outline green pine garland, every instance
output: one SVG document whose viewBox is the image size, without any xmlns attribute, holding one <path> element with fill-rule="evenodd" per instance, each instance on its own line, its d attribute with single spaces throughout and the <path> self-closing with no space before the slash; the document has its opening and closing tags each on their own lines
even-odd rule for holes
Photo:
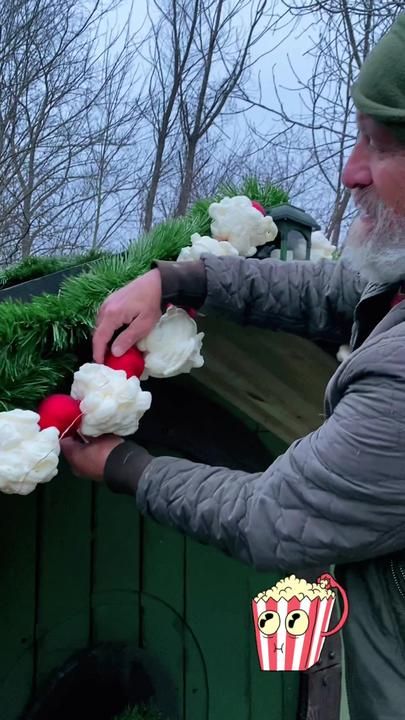
<svg viewBox="0 0 405 720">
<path fill-rule="evenodd" d="M 192 233 L 210 234 L 210 219 L 207 212 L 209 205 L 225 196 L 240 194 L 246 195 L 267 207 L 289 200 L 282 190 L 269 185 L 262 186 L 254 180 L 248 180 L 241 188 L 230 186 L 222 187 L 216 197 L 197 202 L 186 216 L 168 221 L 158 226 L 131 246 L 124 255 L 102 257 L 90 271 L 65 281 L 58 295 L 41 295 L 26 303 L 11 300 L 0 303 L 0 410 L 9 410 L 14 408 L 33 409 L 42 398 L 58 389 L 78 366 L 78 350 L 84 346 L 90 346 L 91 331 L 100 305 L 107 295 L 148 270 L 155 259 L 176 259 L 181 249 L 189 244 Z"/>
</svg>

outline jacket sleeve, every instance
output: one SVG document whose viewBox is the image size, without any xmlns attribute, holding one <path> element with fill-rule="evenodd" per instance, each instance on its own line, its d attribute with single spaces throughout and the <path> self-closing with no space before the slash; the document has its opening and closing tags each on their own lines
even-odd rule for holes
<svg viewBox="0 0 405 720">
<path fill-rule="evenodd" d="M 250 474 L 167 457 L 154 458 L 144 471 L 137 488 L 137 501 L 141 511 L 203 542 L 212 544 L 226 553 L 260 570 L 277 568 L 287 570 L 357 561 L 399 550 L 405 546 L 405 398 L 404 337 L 400 341 L 384 340 L 368 343 L 337 371 L 336 388 L 342 390 L 341 398 L 331 415 L 318 430 L 297 441 L 263 473 Z"/>
<path fill-rule="evenodd" d="M 324 259 L 317 262 L 286 262 L 268 259 L 259 260 L 236 257 L 217 257 L 205 254 L 202 259 L 205 267 L 207 282 L 207 296 L 200 312 L 209 314 L 218 313 L 237 323 L 253 325 L 286 331 L 314 339 L 324 339 L 341 342 L 350 337 L 354 311 L 366 283 L 358 274 L 353 272 L 343 260 L 335 261 Z"/>
</svg>

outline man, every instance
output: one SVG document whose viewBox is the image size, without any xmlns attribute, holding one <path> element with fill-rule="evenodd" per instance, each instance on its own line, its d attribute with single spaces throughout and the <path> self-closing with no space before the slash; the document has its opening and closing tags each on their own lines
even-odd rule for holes
<svg viewBox="0 0 405 720">
<path fill-rule="evenodd" d="M 202 308 L 204 313 L 218 312 L 235 321 L 290 331 L 314 338 L 331 337 L 344 341 L 354 318 L 350 357 L 340 366 L 325 391 L 326 421 L 318 430 L 297 441 L 263 473 L 252 474 L 205 466 L 174 458 L 153 458 L 135 443 L 109 436 L 84 446 L 70 439 L 63 442 L 65 455 L 78 473 L 105 482 L 115 491 L 133 494 L 141 511 L 260 569 L 291 570 L 337 564 L 336 574 L 350 599 L 350 617 L 344 629 L 350 720 L 392 720 L 405 717 L 405 551 L 405 475 L 405 305 L 398 293 L 405 278 L 405 31 L 405 15 L 401 16 L 368 58 L 352 91 L 358 112 L 359 138 L 344 170 L 344 182 L 351 190 L 361 213 L 348 235 L 344 259 L 337 263 L 326 260 L 315 263 L 281 263 L 276 261 L 207 256 L 195 263 L 158 263 L 152 271 L 110 296 L 101 308 L 94 336 L 94 359 L 101 363 L 107 345 L 116 329 L 127 326 L 112 346 L 118 355 L 148 333 L 160 316 L 162 303 L 172 302 Z"/>
</svg>

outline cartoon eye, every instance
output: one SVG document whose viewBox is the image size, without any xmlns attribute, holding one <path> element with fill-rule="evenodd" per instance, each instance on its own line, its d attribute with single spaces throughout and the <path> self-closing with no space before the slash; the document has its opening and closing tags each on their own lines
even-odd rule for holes
<svg viewBox="0 0 405 720">
<path fill-rule="evenodd" d="M 309 618 L 307 613 L 303 610 L 295 610 L 287 614 L 286 621 L 286 626 L 287 632 L 291 635 L 297 636 L 302 635 L 307 631 L 309 624 Z"/>
<path fill-rule="evenodd" d="M 277 612 L 269 611 L 265 611 L 260 614 L 257 622 L 261 633 L 268 636 L 272 635 L 276 633 L 280 625 L 280 618 Z"/>
</svg>

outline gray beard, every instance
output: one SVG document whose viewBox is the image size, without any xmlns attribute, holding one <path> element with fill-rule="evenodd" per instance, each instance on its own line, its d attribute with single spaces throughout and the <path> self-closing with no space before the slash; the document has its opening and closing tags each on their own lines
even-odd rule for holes
<svg viewBox="0 0 405 720">
<path fill-rule="evenodd" d="M 342 255 L 352 270 L 359 273 L 367 281 L 375 282 L 379 284 L 396 284 L 405 278 L 405 222 L 403 227 L 396 226 L 393 231 L 385 231 L 378 223 L 370 229 L 363 227 L 360 221 L 356 218 L 349 230 Z"/>
</svg>

